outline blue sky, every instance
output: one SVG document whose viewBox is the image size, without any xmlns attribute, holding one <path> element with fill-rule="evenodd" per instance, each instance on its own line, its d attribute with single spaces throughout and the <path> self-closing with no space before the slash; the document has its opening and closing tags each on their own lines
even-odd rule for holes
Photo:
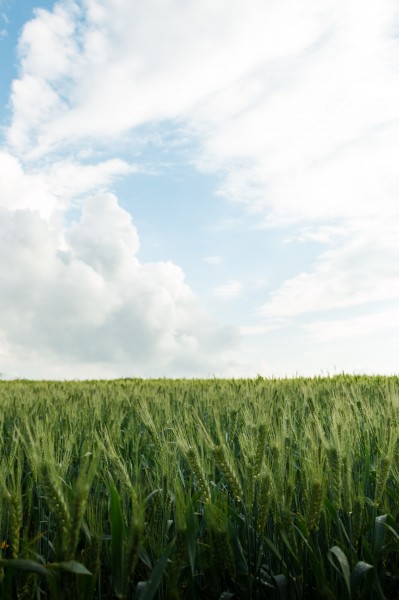
<svg viewBox="0 0 399 600">
<path fill-rule="evenodd" d="M 19 3 L 14 0 L 0 0 L 0 371 L 5 377 L 234 376 L 313 374 L 341 372 L 395 373 L 399 344 L 399 178 L 397 166 L 399 131 L 398 10 L 394 0 L 382 0 L 378 5 L 308 0 L 299 6 L 292 0 L 266 3 L 260 0 L 180 3 L 176 0 L 67 0 Z"/>
</svg>

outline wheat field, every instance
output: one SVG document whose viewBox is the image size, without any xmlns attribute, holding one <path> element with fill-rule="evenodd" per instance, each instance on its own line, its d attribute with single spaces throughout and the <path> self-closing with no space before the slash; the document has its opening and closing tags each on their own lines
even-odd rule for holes
<svg viewBox="0 0 399 600">
<path fill-rule="evenodd" d="M 399 377 L 342 376 L 319 378 L 228 380 L 128 380 L 73 382 L 44 382 L 24 381 L 0 382 L 1 453 L 0 458 L 0 598 L 21 600 L 162 599 L 314 599 L 399 598 Z"/>
</svg>

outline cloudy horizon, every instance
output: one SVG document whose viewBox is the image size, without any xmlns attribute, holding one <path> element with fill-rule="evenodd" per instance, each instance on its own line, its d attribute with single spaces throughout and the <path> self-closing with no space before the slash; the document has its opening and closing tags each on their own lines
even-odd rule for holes
<svg viewBox="0 0 399 600">
<path fill-rule="evenodd" d="M 397 374 L 396 358 L 399 354 L 399 169 L 399 10 L 393 0 L 368 3 L 322 0 L 219 1 L 137 0 L 28 0 L 22 9 L 15 0 L 0 0 L 0 312 L 0 372 L 4 378 L 189 377 L 294 376 L 349 372 Z"/>
</svg>

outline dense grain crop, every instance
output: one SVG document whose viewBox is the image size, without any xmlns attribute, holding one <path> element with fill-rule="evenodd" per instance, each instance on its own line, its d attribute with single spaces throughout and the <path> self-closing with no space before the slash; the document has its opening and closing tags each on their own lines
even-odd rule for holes
<svg viewBox="0 0 399 600">
<path fill-rule="evenodd" d="M 399 598 L 399 378 L 343 376 L 329 378 L 278 380 L 129 380 L 55 383 L 19 381 L 0 383 L 0 553 L 0 597 L 7 599 L 159 599 L 345 598 Z"/>
</svg>

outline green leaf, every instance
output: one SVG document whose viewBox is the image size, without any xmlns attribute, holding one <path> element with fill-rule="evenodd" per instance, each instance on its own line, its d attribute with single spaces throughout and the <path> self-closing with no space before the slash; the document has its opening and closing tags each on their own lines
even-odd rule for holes
<svg viewBox="0 0 399 600">
<path fill-rule="evenodd" d="M 194 578 L 195 571 L 196 549 L 197 527 L 197 523 L 194 514 L 192 503 L 188 503 L 186 519 L 187 525 L 187 534 L 188 552 L 190 563 L 192 577 Z"/>
<path fill-rule="evenodd" d="M 263 540 L 272 552 L 277 558 L 278 560 L 282 562 L 283 566 L 286 567 L 286 565 L 280 553 L 276 547 L 273 543 L 267 536 L 263 537 Z"/>
<path fill-rule="evenodd" d="M 299 558 L 295 549 L 292 545 L 285 532 L 281 531 L 280 533 L 281 537 L 285 544 L 290 554 L 292 559 L 299 565 L 300 563 L 300 556 Z"/>
<path fill-rule="evenodd" d="M 363 582 L 366 575 L 370 570 L 374 568 L 372 565 L 363 561 L 359 561 L 354 567 L 351 574 L 350 581 L 351 587 L 351 591 L 354 592 L 361 584 Z"/>
<path fill-rule="evenodd" d="M 326 509 L 328 514 L 330 517 L 332 521 L 336 526 L 339 530 L 339 526 L 338 515 L 336 507 L 327 496 L 324 500 L 324 505 Z"/>
<path fill-rule="evenodd" d="M 0 562 L 0 566 L 4 568 L 10 568 L 22 571 L 25 571 L 41 575 L 48 576 L 52 573 L 43 565 L 34 561 L 26 559 L 10 559 L 6 560 L 1 558 Z"/>
<path fill-rule="evenodd" d="M 165 568 L 172 549 L 172 545 L 169 545 L 159 560 L 157 561 L 149 579 L 147 582 L 140 582 L 138 589 L 140 591 L 139 596 L 139 600 L 151 600 L 155 595 L 162 580 Z"/>
<path fill-rule="evenodd" d="M 53 569 L 59 569 L 67 572 L 74 573 L 78 575 L 92 575 L 92 573 L 81 563 L 77 561 L 72 560 L 66 561 L 58 563 L 53 563 L 47 566 Z"/>
<path fill-rule="evenodd" d="M 288 600 L 289 596 L 289 589 L 287 577 L 283 574 L 279 574 L 272 577 L 274 580 L 278 589 L 279 595 L 280 600 Z"/>
<path fill-rule="evenodd" d="M 30 540 L 29 539 L 28 545 L 31 546 L 35 544 L 39 539 L 43 538 L 46 534 L 46 532 L 39 532 L 35 537 Z"/>
<path fill-rule="evenodd" d="M 387 520 L 388 515 L 381 515 L 375 519 L 374 529 L 373 546 L 373 552 L 377 560 L 381 558 L 384 552 L 385 532 L 385 524 Z"/>
<path fill-rule="evenodd" d="M 110 512 L 111 534 L 111 545 L 110 549 L 111 555 L 111 573 L 114 590 L 117 597 L 122 597 L 123 593 L 123 555 L 124 529 L 121 504 L 119 495 L 112 479 L 111 478 L 108 488 L 110 499 Z"/>
<path fill-rule="evenodd" d="M 349 564 L 347 558 L 342 550 L 337 546 L 333 546 L 328 552 L 327 556 L 329 560 L 332 565 L 343 578 L 347 589 L 349 598 L 351 598 L 350 573 L 350 569 Z M 337 560 L 340 568 L 337 567 L 334 560 L 334 556 Z"/>
<path fill-rule="evenodd" d="M 387 517 L 383 524 L 384 528 L 391 533 L 395 542 L 399 542 L 399 534 L 396 529 L 397 528 L 397 524 L 391 515 L 387 515 Z"/>
<path fill-rule="evenodd" d="M 238 535 L 234 535 L 231 539 L 234 555 L 236 560 L 236 564 L 241 574 L 247 575 L 249 571 L 248 568 L 248 564 L 246 560 L 242 546 Z"/>
</svg>

